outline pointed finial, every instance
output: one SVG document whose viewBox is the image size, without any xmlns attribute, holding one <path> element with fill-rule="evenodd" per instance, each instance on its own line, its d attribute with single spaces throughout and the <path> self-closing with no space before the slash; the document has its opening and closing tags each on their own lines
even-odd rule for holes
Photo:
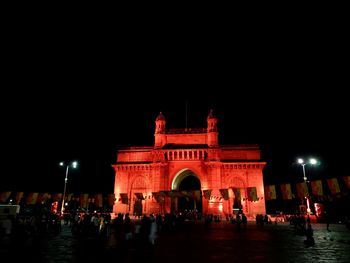
<svg viewBox="0 0 350 263">
<path fill-rule="evenodd" d="M 165 120 L 165 118 L 162 112 L 160 112 L 156 119 L 157 121 L 160 120 Z"/>
</svg>

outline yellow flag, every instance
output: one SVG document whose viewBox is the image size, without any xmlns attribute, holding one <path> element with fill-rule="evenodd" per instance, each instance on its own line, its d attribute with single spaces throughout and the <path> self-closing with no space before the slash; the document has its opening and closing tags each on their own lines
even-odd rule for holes
<svg viewBox="0 0 350 263">
<path fill-rule="evenodd" d="M 290 200 L 292 199 L 292 195 L 291 188 L 290 184 L 281 184 L 282 198 L 285 200 Z"/>
<path fill-rule="evenodd" d="M 265 196 L 266 200 L 271 200 L 276 199 L 276 192 L 275 185 L 266 185 L 265 188 Z"/>
</svg>

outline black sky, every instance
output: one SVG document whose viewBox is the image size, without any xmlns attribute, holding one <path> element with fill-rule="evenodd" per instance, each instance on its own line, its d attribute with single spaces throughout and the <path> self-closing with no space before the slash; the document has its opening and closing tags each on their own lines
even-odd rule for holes
<svg viewBox="0 0 350 263">
<path fill-rule="evenodd" d="M 113 192 L 114 175 L 112 168 L 118 147 L 126 146 L 153 145 L 154 121 L 160 110 L 164 113 L 169 128 L 185 127 L 187 105 L 188 127 L 205 127 L 208 111 L 213 108 L 219 120 L 219 139 L 222 144 L 235 144 L 256 143 L 261 146 L 263 159 L 268 163 L 263 176 L 267 183 L 279 183 L 302 179 L 301 169 L 293 163 L 298 156 L 314 156 L 320 158 L 321 166 L 309 170 L 310 177 L 323 178 L 348 174 L 346 164 L 349 157 L 348 98 L 346 89 L 348 85 L 348 67 L 343 64 L 348 58 L 348 41 L 344 35 L 329 25 L 312 23 L 302 26 L 290 23 L 278 26 L 267 27 L 257 24 L 241 24 L 228 31 L 211 26 L 178 27 L 173 24 L 165 30 L 159 26 L 148 28 L 144 25 L 128 25 L 109 31 L 105 28 L 82 23 L 68 26 L 57 22 L 46 26 L 41 23 L 14 25 L 8 29 L 4 59 L 5 71 L 1 100 L 2 140 L 1 181 L 0 190 L 27 191 L 62 191 L 64 182 L 64 170 L 57 165 L 62 160 L 77 160 L 81 163 L 78 170 L 69 173 L 71 191 Z"/>
</svg>

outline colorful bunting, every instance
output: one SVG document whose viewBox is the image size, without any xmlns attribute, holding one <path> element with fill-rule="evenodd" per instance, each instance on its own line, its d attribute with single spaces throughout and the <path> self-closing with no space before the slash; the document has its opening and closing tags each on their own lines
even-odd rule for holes
<svg viewBox="0 0 350 263">
<path fill-rule="evenodd" d="M 290 200 L 292 199 L 292 195 L 291 188 L 290 184 L 282 184 L 280 185 L 282 193 L 282 198 L 285 200 Z"/>
<path fill-rule="evenodd" d="M 298 198 L 304 198 L 308 195 L 313 200 L 333 200 L 338 197 L 350 194 L 349 191 L 341 192 L 342 187 L 339 182 L 339 178 L 327 178 L 327 184 L 333 196 L 323 196 L 323 180 L 310 181 L 311 190 L 312 190 L 310 194 L 307 183 L 305 182 L 296 183 L 296 191 L 295 196 Z M 211 198 L 229 200 L 230 196 L 229 189 L 218 189 L 221 195 L 217 194 L 213 197 L 211 196 L 213 189 L 207 189 L 202 192 L 198 190 L 194 191 L 177 191 L 179 190 L 152 192 L 152 195 L 158 203 L 164 202 L 166 196 L 175 198 L 174 197 L 190 199 L 201 200 L 202 195 L 207 201 Z M 21 199 L 26 205 L 34 205 L 38 203 L 55 202 L 55 201 L 62 202 L 62 193 L 55 194 L 43 193 L 29 193 L 17 192 L 13 193 L 9 192 L 0 192 L 0 202 L 4 203 L 8 202 L 9 198 L 13 198 L 13 204 L 20 204 Z M 94 194 L 90 196 L 87 194 L 82 194 L 74 196 L 74 194 L 66 194 L 66 201 L 72 201 L 80 202 L 80 207 L 86 208 L 89 197 L 90 197 L 90 201 L 99 207 L 103 207 L 103 202 L 107 202 L 110 207 L 114 205 L 116 200 L 115 194 L 106 194 L 105 199 L 103 199 L 103 194 Z M 294 196 L 291 190 L 291 184 L 281 184 L 280 187 L 283 200 L 290 200 L 294 198 Z M 276 200 L 276 188 L 279 185 L 265 185 L 264 187 L 266 200 Z M 253 201 L 261 200 L 257 196 L 257 191 L 256 187 L 248 187 L 246 193 L 247 195 L 246 200 Z M 230 187 L 234 194 L 234 200 L 238 202 L 242 201 L 241 192 L 241 188 Z M 130 201 L 127 193 L 122 193 L 119 200 L 124 204 L 129 204 Z M 350 176 L 342 176 L 347 189 L 350 189 Z M 134 193 L 136 197 L 135 199 L 141 200 L 145 199 L 144 193 Z"/>
<path fill-rule="evenodd" d="M 162 198 L 161 194 L 158 192 L 152 192 L 152 195 L 159 204 L 161 202 Z"/>
<path fill-rule="evenodd" d="M 24 195 L 24 192 L 17 192 L 16 195 L 15 199 L 16 198 L 15 204 L 18 205 L 20 204 L 20 202 L 22 199 Z"/>
<path fill-rule="evenodd" d="M 327 179 L 327 183 L 329 187 L 332 194 L 335 194 L 340 193 L 340 190 L 338 182 L 336 178 L 330 178 L 332 179 Z"/>
<path fill-rule="evenodd" d="M 275 185 L 269 185 L 265 186 L 265 196 L 266 200 L 272 200 L 276 199 L 276 192 Z"/>
<path fill-rule="evenodd" d="M 108 194 L 108 204 L 109 206 L 113 206 L 116 200 L 114 192 L 113 194 Z"/>
<path fill-rule="evenodd" d="M 80 207 L 85 208 L 88 206 L 88 198 L 89 194 L 80 194 Z"/>
<path fill-rule="evenodd" d="M 0 195 L 0 202 L 2 203 L 6 203 L 8 198 L 10 197 L 11 193 L 12 192 L 1 192 Z"/>
<path fill-rule="evenodd" d="M 103 207 L 103 195 L 101 194 L 96 194 L 94 200 L 95 198 L 94 202 L 97 207 Z"/>
<path fill-rule="evenodd" d="M 27 205 L 30 205 L 32 203 L 33 195 L 35 193 L 28 193 L 26 196 L 25 200 L 27 201 L 25 201 Z"/>
<path fill-rule="evenodd" d="M 297 183 L 296 185 L 296 189 L 298 198 L 302 199 L 308 196 L 309 196 L 308 190 L 306 182 L 300 182 L 302 183 Z"/>
<path fill-rule="evenodd" d="M 350 189 L 350 176 L 343 176 L 343 179 L 348 189 Z"/>
<path fill-rule="evenodd" d="M 205 199 L 209 200 L 210 198 L 210 197 L 212 190 L 210 189 L 206 190 L 203 190 L 203 195 Z"/>
<path fill-rule="evenodd" d="M 126 193 L 120 193 L 120 197 L 121 197 L 122 204 L 128 204 L 129 202 L 128 198 L 128 194 Z"/>
<path fill-rule="evenodd" d="M 143 193 L 134 193 L 137 199 L 140 200 L 144 200 L 145 199 Z"/>
<path fill-rule="evenodd" d="M 233 192 L 235 196 L 235 199 L 237 199 L 237 201 L 241 201 L 241 193 L 240 188 L 232 188 Z"/>
<path fill-rule="evenodd" d="M 37 203 L 44 203 L 45 201 L 45 197 L 46 193 L 39 193 L 37 199 Z"/>
<path fill-rule="evenodd" d="M 225 199 L 223 200 L 229 200 L 229 194 L 228 189 L 219 189 L 220 192 L 222 197 Z"/>
<path fill-rule="evenodd" d="M 61 201 L 62 199 L 63 194 L 61 193 L 56 193 L 51 195 L 54 202 L 55 201 Z"/>
<path fill-rule="evenodd" d="M 324 195 L 323 194 L 322 182 L 321 180 L 317 180 L 315 181 L 311 181 L 311 186 L 313 195 L 320 196 Z"/>
<path fill-rule="evenodd" d="M 257 192 L 256 187 L 249 187 L 247 188 L 248 196 L 248 200 L 251 201 L 258 201 Z"/>
</svg>

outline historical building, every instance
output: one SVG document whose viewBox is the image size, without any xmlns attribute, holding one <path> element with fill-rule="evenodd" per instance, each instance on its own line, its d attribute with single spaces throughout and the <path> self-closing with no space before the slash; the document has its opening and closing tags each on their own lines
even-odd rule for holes
<svg viewBox="0 0 350 263">
<path fill-rule="evenodd" d="M 207 128 L 166 129 L 166 119 L 161 112 L 157 117 L 155 123 L 154 145 L 146 147 L 131 147 L 118 150 L 116 164 L 112 166 L 115 170 L 115 182 L 114 191 L 116 198 L 114 209 L 115 213 L 141 214 L 179 212 L 186 210 L 196 210 L 204 214 L 210 213 L 223 215 L 232 214 L 233 209 L 242 209 L 245 214 L 249 216 L 266 213 L 263 180 L 263 169 L 266 163 L 261 161 L 261 154 L 258 145 L 219 145 L 218 140 L 219 133 L 217 127 L 218 120 L 211 111 L 207 117 Z"/>
</svg>

